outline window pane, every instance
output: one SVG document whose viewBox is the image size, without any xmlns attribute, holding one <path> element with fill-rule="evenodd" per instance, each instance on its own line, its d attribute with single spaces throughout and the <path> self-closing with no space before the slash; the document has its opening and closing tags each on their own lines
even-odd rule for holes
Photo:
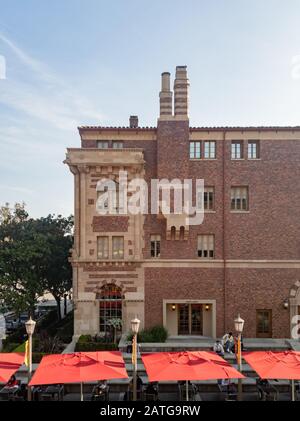
<svg viewBox="0 0 300 421">
<path fill-rule="evenodd" d="M 100 149 L 107 149 L 109 145 L 108 141 L 97 141 L 97 147 Z"/>
</svg>

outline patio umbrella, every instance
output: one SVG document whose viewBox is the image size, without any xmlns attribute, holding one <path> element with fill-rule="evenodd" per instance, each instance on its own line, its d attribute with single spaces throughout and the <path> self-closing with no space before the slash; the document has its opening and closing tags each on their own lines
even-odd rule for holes
<svg viewBox="0 0 300 421">
<path fill-rule="evenodd" d="M 195 380 L 228 379 L 239 378 L 243 378 L 245 377 L 221 357 L 212 352 L 202 351 L 183 352 L 165 352 L 142 355 L 142 359 L 148 375 L 150 382 L 157 381 L 175 380 L 176 381 L 186 381 L 186 387 L 187 401 L 188 399 L 188 380 Z"/>
<path fill-rule="evenodd" d="M 265 379 L 286 379 L 292 381 L 292 399 L 295 400 L 294 380 L 300 380 L 300 351 L 285 351 L 281 352 L 263 351 L 256 351 L 254 352 L 246 352 L 242 354 L 247 363 L 256 371 L 260 378 Z"/>
<path fill-rule="evenodd" d="M 24 362 L 25 354 L 23 353 L 0 353 L 0 383 L 7 383 L 12 375 L 14 375 L 18 369 L 22 366 Z"/>
<path fill-rule="evenodd" d="M 81 400 L 83 400 L 83 383 L 89 381 L 105 380 L 114 379 L 128 378 L 123 358 L 120 352 L 116 351 L 105 351 L 101 352 L 80 352 L 69 354 L 56 354 L 44 356 L 29 384 L 30 386 L 39 385 L 74 383 L 81 383 Z"/>
</svg>

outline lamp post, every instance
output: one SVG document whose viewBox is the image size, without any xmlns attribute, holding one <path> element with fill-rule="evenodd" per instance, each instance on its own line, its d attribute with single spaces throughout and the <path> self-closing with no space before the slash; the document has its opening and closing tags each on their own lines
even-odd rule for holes
<svg viewBox="0 0 300 421">
<path fill-rule="evenodd" d="M 32 400 L 31 388 L 29 385 L 30 379 L 31 381 L 32 369 L 32 336 L 34 332 L 36 323 L 30 316 L 30 318 L 25 324 L 26 330 L 28 337 L 28 401 Z"/>
<path fill-rule="evenodd" d="M 238 316 L 234 321 L 235 329 L 238 335 L 238 347 L 237 352 L 238 368 L 241 373 L 242 369 L 242 354 L 241 343 L 242 335 L 244 324 L 244 320 L 238 314 Z M 242 379 L 238 379 L 238 400 L 241 401 L 242 399 Z"/>
<path fill-rule="evenodd" d="M 140 323 L 140 321 L 136 316 L 135 319 L 131 320 L 131 328 L 133 333 L 132 348 L 132 354 L 133 374 L 133 401 L 137 401 L 137 337 L 139 329 Z"/>
</svg>

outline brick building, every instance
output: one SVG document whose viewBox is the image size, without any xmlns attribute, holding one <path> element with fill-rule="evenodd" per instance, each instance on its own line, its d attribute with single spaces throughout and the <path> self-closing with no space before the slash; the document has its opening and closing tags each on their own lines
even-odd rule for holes
<svg viewBox="0 0 300 421">
<path fill-rule="evenodd" d="M 130 330 L 130 320 L 137 314 L 145 328 L 163 323 L 171 335 L 188 335 L 219 336 L 233 327 L 233 321 L 239 312 L 245 320 L 244 334 L 248 337 L 290 337 L 294 316 L 300 313 L 300 127 L 190 127 L 188 115 L 188 82 L 186 66 L 177 66 L 174 84 L 174 102 L 170 84 L 170 73 L 163 73 L 160 97 L 160 114 L 156 127 L 140 127 L 136 116 L 131 116 L 129 127 L 80 127 L 81 148 L 68 148 L 66 162 L 74 175 L 75 193 L 75 238 L 72 258 L 75 311 L 75 334 L 105 332 L 109 318 L 123 318 L 123 331 Z M 104 177 L 118 181 L 119 170 L 127 170 L 130 180 L 142 176 L 149 185 L 152 178 L 204 179 L 204 222 L 200 225 L 186 226 L 182 219 L 169 215 L 111 215 L 101 216 L 96 212 L 97 182 Z"/>
</svg>

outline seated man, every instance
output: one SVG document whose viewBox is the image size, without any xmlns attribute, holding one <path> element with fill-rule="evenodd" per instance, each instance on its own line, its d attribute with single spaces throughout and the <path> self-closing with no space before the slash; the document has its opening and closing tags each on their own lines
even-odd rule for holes
<svg viewBox="0 0 300 421">
<path fill-rule="evenodd" d="M 233 353 L 234 345 L 235 347 L 234 338 L 232 332 L 229 332 L 224 335 L 222 339 L 223 345 L 225 352 L 233 354 L 231 353 Z"/>
<path fill-rule="evenodd" d="M 220 356 L 224 356 L 224 349 L 222 344 L 220 340 L 216 340 L 216 341 L 213 347 L 213 351 Z"/>
</svg>

